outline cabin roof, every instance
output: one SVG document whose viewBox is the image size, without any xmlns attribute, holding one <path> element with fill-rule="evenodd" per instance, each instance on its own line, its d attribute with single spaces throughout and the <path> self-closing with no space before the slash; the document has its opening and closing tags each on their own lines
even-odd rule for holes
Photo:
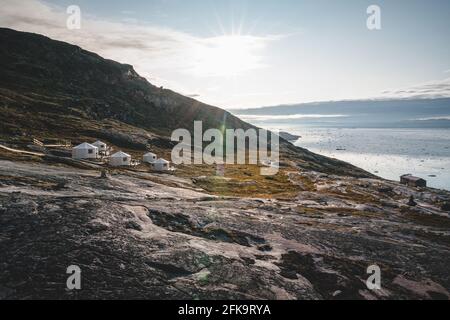
<svg viewBox="0 0 450 320">
<path fill-rule="evenodd" d="M 402 178 L 410 181 L 415 181 L 413 182 L 420 181 L 425 181 L 425 179 L 411 175 L 412 174 L 407 174 L 400 177 Z"/>
<path fill-rule="evenodd" d="M 124 152 L 120 151 L 118 152 L 117 152 L 110 156 L 113 158 L 117 158 L 130 157 L 132 156 Z"/>
<path fill-rule="evenodd" d="M 95 146 L 96 145 L 105 145 L 107 144 L 99 140 L 98 140 L 92 144 Z"/>
<path fill-rule="evenodd" d="M 149 153 L 144 154 L 144 156 L 156 156 L 156 154 L 151 152 L 147 152 Z"/>
<path fill-rule="evenodd" d="M 170 162 L 164 159 L 160 158 L 161 159 L 158 159 L 154 162 L 156 163 L 167 164 Z"/>
<path fill-rule="evenodd" d="M 79 145 L 74 147 L 73 149 L 98 149 L 97 147 L 91 144 L 85 142 Z"/>
</svg>

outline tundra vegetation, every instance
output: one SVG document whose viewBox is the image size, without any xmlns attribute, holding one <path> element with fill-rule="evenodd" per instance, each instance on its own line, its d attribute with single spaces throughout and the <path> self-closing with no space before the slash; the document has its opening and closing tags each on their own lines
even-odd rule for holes
<svg viewBox="0 0 450 320">
<path fill-rule="evenodd" d="M 317 155 L 280 139 L 280 157 L 278 174 L 271 176 L 260 175 L 261 164 L 224 165 L 223 173 L 218 174 L 216 165 L 181 164 L 173 174 L 150 172 L 145 164 L 132 168 L 109 168 L 95 161 L 72 160 L 68 149 L 32 145 L 33 137 L 49 145 L 67 139 L 74 145 L 81 142 L 100 140 L 137 158 L 149 150 L 168 160 L 175 144 L 170 138 L 171 131 L 184 127 L 192 133 L 194 120 L 201 120 L 205 129 L 240 128 L 247 130 L 254 127 L 222 110 L 152 85 L 138 75 L 131 66 L 104 59 L 81 48 L 36 35 L 0 28 L 0 98 L 0 226 L 0 299 L 79 299 L 108 298 L 199 299 L 448 299 L 450 287 L 449 263 L 450 223 L 448 210 L 449 192 L 428 188 L 414 188 L 378 178 L 345 162 Z M 366 285 L 367 267 L 377 264 L 381 271 L 381 290 L 369 290 Z M 81 273 L 81 289 L 67 290 L 68 266 L 79 266 Z M 413 195 L 416 206 L 407 205 Z"/>
</svg>

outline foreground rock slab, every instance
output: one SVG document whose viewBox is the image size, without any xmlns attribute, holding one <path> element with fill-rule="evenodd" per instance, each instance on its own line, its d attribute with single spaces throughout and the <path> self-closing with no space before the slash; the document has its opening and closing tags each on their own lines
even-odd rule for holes
<svg viewBox="0 0 450 320">
<path fill-rule="evenodd" d="M 292 173 L 291 181 L 308 178 L 316 187 L 316 192 L 300 191 L 296 200 L 227 198 L 214 196 L 188 188 L 177 188 L 154 182 L 146 175 L 111 174 L 107 179 L 100 178 L 100 172 L 37 163 L 0 161 L 0 299 L 307 299 L 450 299 L 450 221 L 448 215 L 434 203 L 449 196 L 444 192 L 430 191 L 423 193 L 393 183 L 367 179 L 340 178 L 308 173 Z M 381 290 L 369 290 L 366 285 L 368 266 L 375 264 L 381 268 Z M 81 268 L 81 290 L 68 290 L 66 269 L 72 264 Z M 413 193 L 418 206 L 409 208 L 404 201 Z"/>
</svg>

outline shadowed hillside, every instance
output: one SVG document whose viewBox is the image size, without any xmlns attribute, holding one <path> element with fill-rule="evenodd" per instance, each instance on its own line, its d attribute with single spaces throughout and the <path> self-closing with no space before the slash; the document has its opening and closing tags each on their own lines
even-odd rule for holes
<svg viewBox="0 0 450 320">
<path fill-rule="evenodd" d="M 40 35 L 19 32 L 7 29 L 0 29 L 0 40 L 2 44 L 0 51 L 0 66 L 2 70 L 0 78 L 4 106 L 14 106 L 27 112 L 39 113 L 66 114 L 93 120 L 113 119 L 135 126 L 166 134 L 177 128 L 192 125 L 192 119 L 203 119 L 205 127 L 218 127 L 225 118 L 227 126 L 250 127 L 233 116 L 221 109 L 203 104 L 197 101 L 168 90 L 154 86 L 136 73 L 132 66 L 104 59 L 96 54 L 83 50 L 79 47 L 50 39 Z"/>
<path fill-rule="evenodd" d="M 27 142 L 33 137 L 41 139 L 67 139 L 77 142 L 87 139 L 101 138 L 114 145 L 124 148 L 143 150 L 153 147 L 161 147 L 168 152 L 173 144 L 168 139 L 172 130 L 179 128 L 192 129 L 194 120 L 203 120 L 203 128 L 238 128 L 247 129 L 253 126 L 223 110 L 153 85 L 136 73 L 132 66 L 105 59 L 94 53 L 83 50 L 79 47 L 38 35 L 0 28 L 0 67 L 2 71 L 0 78 L 0 118 L 2 122 L 0 134 L 6 142 Z M 368 176 L 369 174 L 344 162 L 320 156 L 282 141 L 281 152 L 286 164 L 328 173 Z"/>
</svg>

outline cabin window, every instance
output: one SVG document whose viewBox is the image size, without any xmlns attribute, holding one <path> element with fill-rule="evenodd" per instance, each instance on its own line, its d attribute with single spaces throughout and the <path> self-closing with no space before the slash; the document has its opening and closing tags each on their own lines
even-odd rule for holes
<svg viewBox="0 0 450 320">
<path fill-rule="evenodd" d="M 125 157 L 123 158 L 123 162 L 127 162 L 127 159 L 129 158 Z"/>
<path fill-rule="evenodd" d="M 88 149 L 88 154 L 93 154 L 93 149 Z"/>
</svg>

